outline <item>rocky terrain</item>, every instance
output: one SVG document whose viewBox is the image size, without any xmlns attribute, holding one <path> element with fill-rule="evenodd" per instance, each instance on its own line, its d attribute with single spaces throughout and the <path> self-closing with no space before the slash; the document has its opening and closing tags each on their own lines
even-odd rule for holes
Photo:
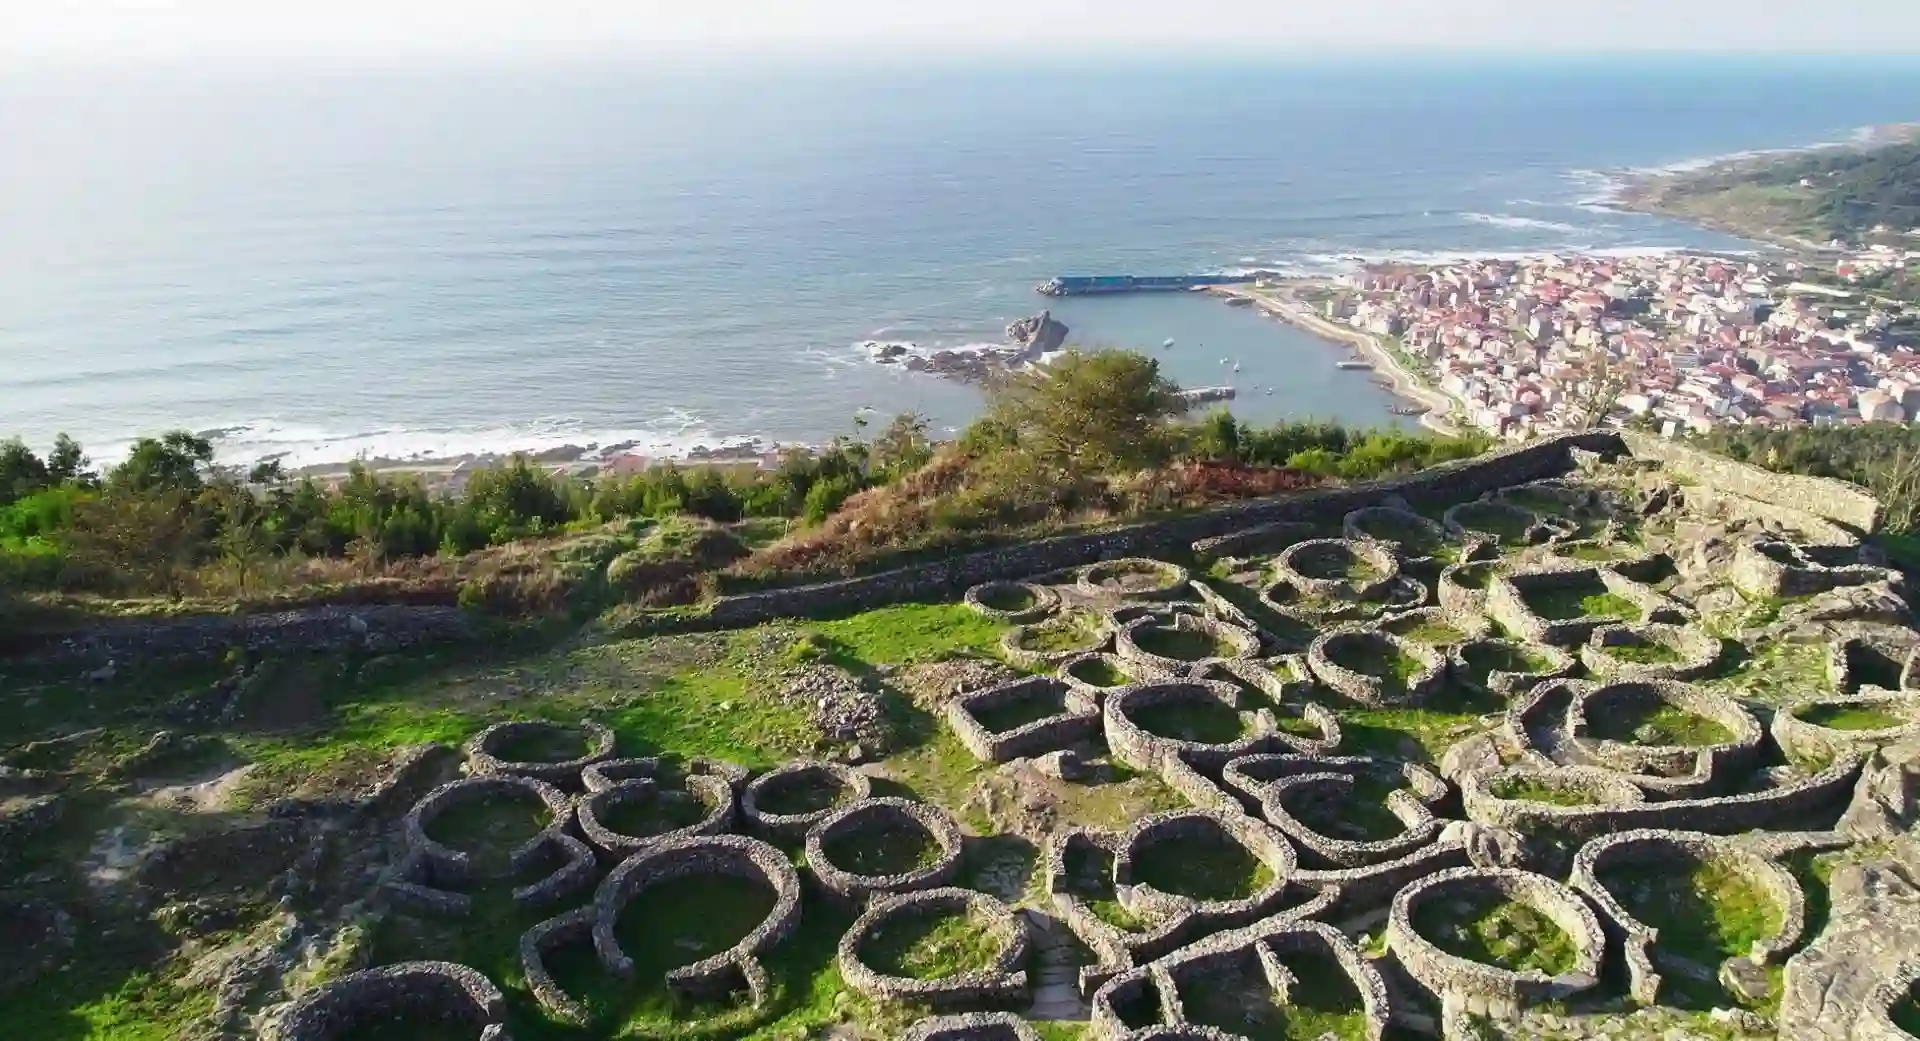
<svg viewBox="0 0 1920 1041">
<path fill-rule="evenodd" d="M 493 647 L 448 661 L 423 648 L 128 665 L 106 680 L 74 679 L 72 662 L 14 664 L 0 678 L 0 913 L 19 942 L 0 953 L 0 1024 L 9 1038 L 746 1037 L 1207 1039 L 1553 1038 L 1895 1041 L 1920 1030 L 1920 645 L 1904 577 L 1849 525 L 1858 508 L 1746 472 L 1572 451 L 1564 474 L 1462 502 L 1410 501 L 1388 486 L 1360 507 L 1301 521 L 1240 528 L 1172 552 L 975 585 L 952 605 L 902 604 L 705 634 L 622 639 L 586 631 L 554 645 Z"/>
</svg>

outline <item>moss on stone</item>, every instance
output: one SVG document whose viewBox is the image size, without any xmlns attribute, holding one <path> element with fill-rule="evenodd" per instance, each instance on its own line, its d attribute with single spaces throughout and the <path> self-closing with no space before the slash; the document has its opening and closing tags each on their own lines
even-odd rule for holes
<svg viewBox="0 0 1920 1041">
<path fill-rule="evenodd" d="M 1548 917 L 1530 906 L 1490 894 L 1474 894 L 1429 900 L 1417 909 L 1413 924 L 1415 931 L 1446 952 L 1472 961 L 1517 972 L 1536 971 L 1553 977 L 1572 969 L 1577 955 L 1571 938 Z"/>
</svg>

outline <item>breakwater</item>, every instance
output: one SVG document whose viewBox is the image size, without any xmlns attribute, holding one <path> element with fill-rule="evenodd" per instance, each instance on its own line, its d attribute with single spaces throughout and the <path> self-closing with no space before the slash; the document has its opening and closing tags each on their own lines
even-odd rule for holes
<svg viewBox="0 0 1920 1041">
<path fill-rule="evenodd" d="M 1243 275 L 1211 274 L 1164 276 L 1107 275 L 1103 276 L 1056 276 L 1036 287 L 1036 291 L 1043 295 L 1060 297 L 1069 296 L 1175 291 L 1254 282 L 1259 273 L 1251 273 Z"/>
</svg>

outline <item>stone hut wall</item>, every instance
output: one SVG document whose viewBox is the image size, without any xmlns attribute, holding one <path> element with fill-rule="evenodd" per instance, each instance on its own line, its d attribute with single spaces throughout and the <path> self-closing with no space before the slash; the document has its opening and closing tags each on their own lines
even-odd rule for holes
<svg viewBox="0 0 1920 1041">
<path fill-rule="evenodd" d="M 811 585 L 720 597 L 701 621 L 713 627 L 742 627 L 777 618 L 864 610 L 904 601 L 953 599 L 980 583 L 1011 580 L 1107 560 L 1185 550 L 1197 542 L 1257 526 L 1285 522 L 1335 524 L 1356 509 L 1383 504 L 1397 496 L 1416 508 L 1441 505 L 1475 497 L 1504 486 L 1561 475 L 1572 470 L 1570 448 L 1618 454 L 1624 447 L 1612 433 L 1586 433 L 1547 438 L 1398 478 L 1233 505 L 1199 514 L 1087 534 L 1060 536 L 877 574 Z"/>
<path fill-rule="evenodd" d="M 504 996 L 481 972 L 465 966 L 442 962 L 412 962 L 386 966 L 348 975 L 315 990 L 296 1004 L 279 1022 L 277 1041 L 335 1041 L 361 1025 L 408 1017 L 473 1025 L 480 1041 L 506 1041 Z"/>
<path fill-rule="evenodd" d="M 1830 479 L 1776 473 L 1661 438 L 1626 431 L 1619 436 L 1636 458 L 1658 461 L 1669 471 L 1741 497 L 1802 512 L 1836 522 L 1862 533 L 1875 530 L 1881 517 L 1882 505 L 1864 490 L 1846 482 Z"/>
</svg>

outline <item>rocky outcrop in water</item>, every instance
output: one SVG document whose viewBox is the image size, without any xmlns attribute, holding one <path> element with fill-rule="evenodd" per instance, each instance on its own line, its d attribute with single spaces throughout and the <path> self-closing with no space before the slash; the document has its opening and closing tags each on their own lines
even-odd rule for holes
<svg viewBox="0 0 1920 1041">
<path fill-rule="evenodd" d="M 1043 311 L 1038 315 L 1012 322 L 1007 329 L 1008 340 L 1024 349 L 1026 357 L 1033 358 L 1045 353 L 1058 350 L 1064 343 L 1069 330 L 1065 324 L 1053 319 L 1049 311 Z"/>
</svg>

